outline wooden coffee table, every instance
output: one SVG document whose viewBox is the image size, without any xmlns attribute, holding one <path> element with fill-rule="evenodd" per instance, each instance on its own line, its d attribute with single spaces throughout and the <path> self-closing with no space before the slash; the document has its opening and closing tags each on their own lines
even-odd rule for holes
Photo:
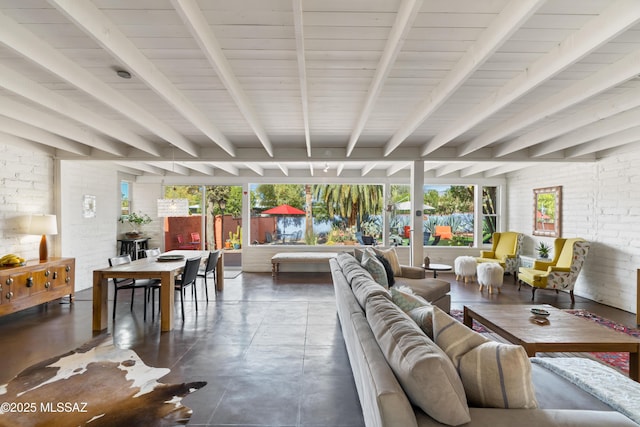
<svg viewBox="0 0 640 427">
<path fill-rule="evenodd" d="M 530 358 L 538 352 L 629 352 L 629 378 L 639 382 L 640 370 L 640 340 L 623 333 L 614 330 L 555 308 L 549 305 L 501 305 L 481 304 L 483 305 L 464 306 L 464 324 L 471 328 L 473 319 L 482 324 L 510 342 L 523 346 Z M 534 317 L 530 311 L 534 307 L 546 310 L 551 314 L 543 321 Z"/>
</svg>

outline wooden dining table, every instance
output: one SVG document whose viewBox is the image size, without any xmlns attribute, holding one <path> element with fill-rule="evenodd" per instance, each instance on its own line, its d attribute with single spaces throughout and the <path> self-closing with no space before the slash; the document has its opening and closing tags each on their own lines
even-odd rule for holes
<svg viewBox="0 0 640 427">
<path fill-rule="evenodd" d="M 204 264 L 209 255 L 209 251 L 191 250 L 172 250 L 161 255 L 183 255 L 184 259 L 173 261 L 159 261 L 155 258 L 144 258 L 125 264 L 94 270 L 93 275 L 93 331 L 102 331 L 108 327 L 108 287 L 109 279 L 117 278 L 150 279 L 161 279 L 160 300 L 160 326 L 162 332 L 171 331 L 174 326 L 174 296 L 175 278 L 182 273 L 187 258 L 201 257 Z M 221 251 L 216 268 L 216 291 L 222 291 L 224 287 L 223 251 Z"/>
</svg>

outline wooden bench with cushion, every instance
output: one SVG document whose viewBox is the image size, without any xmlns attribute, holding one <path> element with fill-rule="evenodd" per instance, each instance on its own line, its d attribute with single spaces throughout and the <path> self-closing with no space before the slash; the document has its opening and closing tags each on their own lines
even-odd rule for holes
<svg viewBox="0 0 640 427">
<path fill-rule="evenodd" d="M 305 264 L 316 263 L 328 263 L 329 259 L 337 257 L 338 253 L 334 252 L 284 252 L 282 253 L 277 253 L 271 257 L 272 269 L 272 277 L 276 277 L 279 272 L 280 263 L 301 263 Z"/>
</svg>

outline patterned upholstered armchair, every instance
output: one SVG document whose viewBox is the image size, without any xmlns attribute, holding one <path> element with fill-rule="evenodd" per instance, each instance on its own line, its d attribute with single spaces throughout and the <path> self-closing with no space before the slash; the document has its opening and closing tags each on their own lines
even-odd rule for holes
<svg viewBox="0 0 640 427">
<path fill-rule="evenodd" d="M 561 290 L 569 292 L 572 304 L 576 304 L 573 290 L 578 276 L 584 264 L 590 245 L 588 242 L 580 238 L 573 238 L 571 239 L 557 239 L 554 243 L 554 259 L 550 261 L 545 261 L 537 260 L 532 268 L 527 268 L 521 267 L 519 270 L 519 276 L 520 284 L 526 283 L 532 286 L 532 302 L 537 289 L 552 289 L 557 291 Z"/>
<path fill-rule="evenodd" d="M 493 242 L 491 251 L 481 251 L 481 256 L 475 259 L 478 263 L 487 262 L 497 262 L 504 268 L 505 272 L 513 274 L 514 278 L 514 282 L 517 280 L 520 252 L 524 235 L 520 233 L 512 232 L 494 232 L 492 239 Z"/>
</svg>

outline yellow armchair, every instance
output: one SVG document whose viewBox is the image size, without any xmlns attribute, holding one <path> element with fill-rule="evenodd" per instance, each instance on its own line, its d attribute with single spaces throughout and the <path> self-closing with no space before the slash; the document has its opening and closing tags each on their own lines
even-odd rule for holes
<svg viewBox="0 0 640 427">
<path fill-rule="evenodd" d="M 481 251 L 480 257 L 475 258 L 478 263 L 489 262 L 497 262 L 503 267 L 505 271 L 514 275 L 514 281 L 516 280 L 518 272 L 520 250 L 524 234 L 513 232 L 495 232 L 493 236 L 492 250 L 488 251 Z"/>
<path fill-rule="evenodd" d="M 573 291 L 578 275 L 581 270 L 589 250 L 589 243 L 582 238 L 563 239 L 559 238 L 554 241 L 554 258 L 550 261 L 537 260 L 531 268 L 520 267 L 519 272 L 519 276 L 520 284 L 525 283 L 532 286 L 532 302 L 534 299 L 536 289 L 553 289 L 557 291 L 562 290 L 569 292 L 572 304 L 575 304 L 575 299 Z"/>
</svg>

